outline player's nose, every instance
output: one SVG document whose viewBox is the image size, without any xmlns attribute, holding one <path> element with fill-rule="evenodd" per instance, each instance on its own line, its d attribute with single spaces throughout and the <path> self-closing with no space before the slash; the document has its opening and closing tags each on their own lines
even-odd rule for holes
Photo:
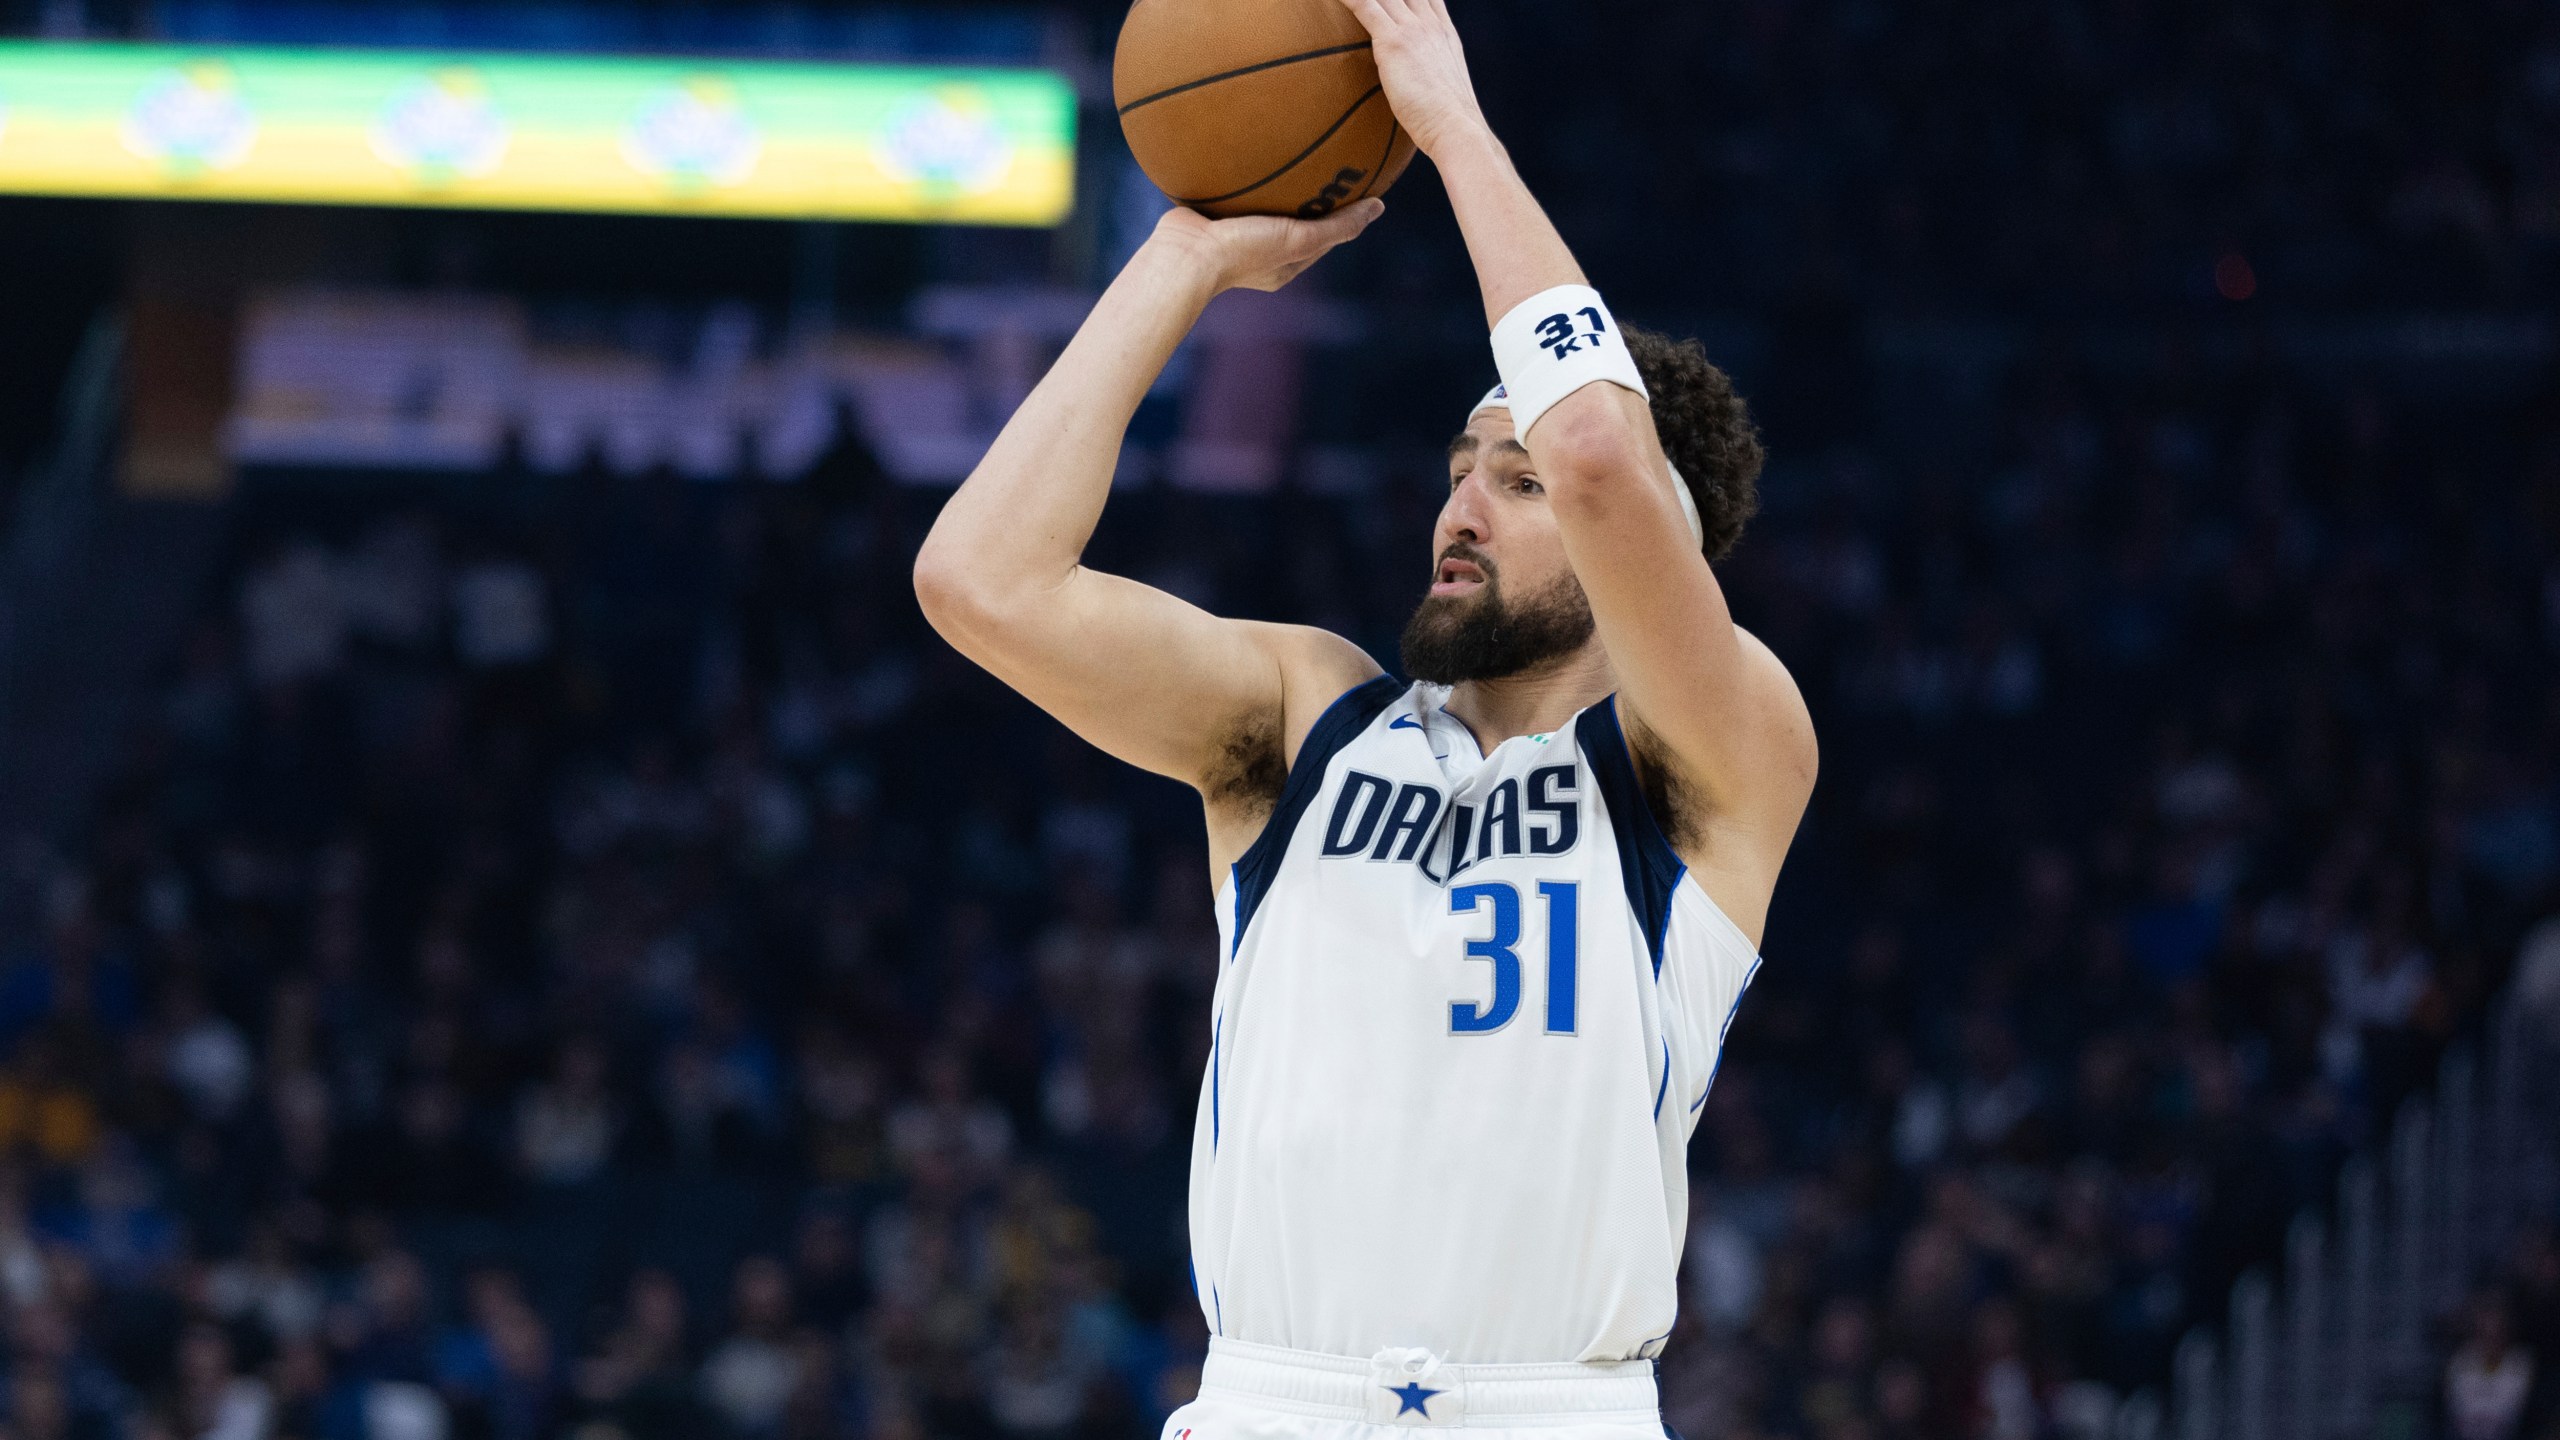
<svg viewBox="0 0 2560 1440">
<path fill-rule="evenodd" d="M 1466 475 L 1452 490 L 1441 516 L 1442 544 L 1455 540 L 1481 541 L 1490 537 L 1492 511 L 1481 470 Z"/>
</svg>

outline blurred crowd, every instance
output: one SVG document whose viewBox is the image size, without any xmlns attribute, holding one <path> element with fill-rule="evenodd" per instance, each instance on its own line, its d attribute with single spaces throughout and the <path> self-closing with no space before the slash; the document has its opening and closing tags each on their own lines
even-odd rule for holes
<svg viewBox="0 0 2560 1440">
<path fill-rule="evenodd" d="M 1756 1424 L 1804 1435 L 2089 1433 L 2113 1396 L 2158 1379 L 2187 1325 L 2217 1315 L 2234 1277 L 2273 1254 L 2287 1219 L 2324 1202 L 2340 1156 L 2377 1133 L 2503 977 L 2524 924 L 2554 906 L 2553 648 L 2560 643 L 2560 456 L 2537 404 L 2505 412 L 2295 392 L 2264 371 L 2203 381 L 2176 368 L 2094 390 L 2066 366 L 2024 366 L 2008 406 L 2006 455 L 1963 485 L 1867 474 L 1854 459 L 1749 542 L 1727 571 L 1742 613 L 1811 684 L 1827 769 L 1793 887 L 1805 930 L 1771 927 L 1772 978 L 1805 982 L 1753 996 L 1697 1145 L 1707 1185 L 1691 1240 L 1689 1346 L 1665 1361 L 1672 1413 L 1710 1434 Z M 2479 1305 L 2526 1307 L 2548 1358 L 2555 1269 L 2549 1232 L 2528 1235 Z"/>
<path fill-rule="evenodd" d="M 1490 116 L 1540 193 L 1559 197 L 1568 232 L 1617 293 L 1684 299 L 1701 291 L 1786 303 L 1995 304 L 2059 313 L 2220 295 L 2329 303 L 2514 301 L 2549 292 L 2560 246 L 2560 20 L 2529 0 L 2418 7 L 2283 0 L 2074 0 L 2053 4 L 1776 0 L 1674 6 L 1619 0 L 1558 7 L 1525 0 L 1481 0 L 1457 11 Z M 1121 6 L 1096 0 L 1093 25 L 1110 34 Z"/>
<path fill-rule="evenodd" d="M 1194 800 L 1099 758 L 929 637 L 907 592 L 907 560 L 934 506 L 844 443 L 795 486 L 522 473 L 386 487 L 271 474 L 240 497 L 230 561 L 128 767 L 80 844 L 14 854 L 9 896 L 33 941 L 0 958 L 0 1257 L 12 1440 L 342 1440 L 1109 1436 L 1142 1434 L 1195 1387 L 1207 1336 L 1186 1276 L 1182 1189 L 1216 948 Z M 1771 477 L 1771 509 L 1723 571 L 1739 612 L 1796 670 L 1826 736 L 1826 771 L 1699 1137 L 1683 1318 L 1662 1367 L 1668 1419 L 1692 1438 L 2094 1437 L 2334 1175 L 2481 1007 L 2560 875 L 2550 732 L 2560 717 L 2560 458 L 2530 403 L 2464 413 L 2284 384 L 2126 383 L 2043 362 L 2018 369 L 1995 455 L 1960 480 L 1844 448 Z M 1144 488 L 1116 499 L 1093 558 L 1231 613 L 1329 623 L 1383 652 L 1422 583 L 1435 478 L 1425 469 L 1359 494 L 1223 498 Z M 2450 1332 L 2444 1415 L 2494 1413 L 2502 1355 L 2559 1355 L 2560 1252 L 2542 1232 Z"/>
<path fill-rule="evenodd" d="M 849 455 L 804 486 L 753 491 L 585 474 L 528 512 L 524 476 L 487 495 L 344 507 L 305 493 L 244 498 L 238 556 L 170 684 L 140 766 L 107 797 L 87 853 L 20 873 L 47 939 L 1 965 L 0 1275 L 10 1303 L 12 1437 L 542 1437 L 570 1431 L 634 1437 L 1134 1433 L 1194 1384 L 1206 1333 L 1183 1282 L 1180 1147 L 1214 934 L 1197 860 L 1143 843 L 1108 774 L 922 645 L 904 574 L 908 523 Z"/>
</svg>

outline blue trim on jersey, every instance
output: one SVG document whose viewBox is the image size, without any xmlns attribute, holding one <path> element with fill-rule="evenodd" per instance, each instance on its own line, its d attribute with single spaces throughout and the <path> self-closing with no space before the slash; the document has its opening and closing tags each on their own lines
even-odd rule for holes
<svg viewBox="0 0 2560 1440">
<path fill-rule="evenodd" d="M 1663 1042 L 1663 1072 L 1652 1113 L 1654 1119 L 1658 1121 L 1664 1100 L 1667 1095 L 1668 1082 L 1671 1076 L 1671 1059 L 1666 1036 Z"/>
<path fill-rule="evenodd" d="M 1698 1098 L 1689 1108 L 1690 1113 L 1696 1113 L 1710 1095 L 1724 1057 L 1725 1043 L 1742 1001 L 1761 967 L 1762 958 L 1755 954 L 1752 964 L 1736 994 L 1720 1030 L 1717 1053 L 1704 1089 Z"/>
<path fill-rule="evenodd" d="M 1654 974 L 1658 983 L 1663 952 L 1666 946 L 1672 910 L 1680 881 L 1687 875 L 1684 861 L 1673 874 L 1668 884 L 1663 887 L 1657 929 L 1648 932 L 1649 939 L 1654 946 Z"/>
<path fill-rule="evenodd" d="M 1310 731 L 1288 775 L 1277 806 L 1259 837 L 1235 866 L 1236 902 L 1231 957 L 1239 949 L 1250 921 L 1275 882 L 1295 829 L 1320 793 L 1330 761 L 1408 688 L 1405 683 L 1383 674 L 1349 690 L 1332 702 Z"/>
<path fill-rule="evenodd" d="M 1221 1013 L 1213 1023 L 1213 1051 L 1210 1060 L 1212 1087 L 1213 1157 L 1218 1147 L 1220 1136 L 1221 1093 L 1220 1064 L 1223 1017 Z"/>
<path fill-rule="evenodd" d="M 1686 870 L 1647 804 L 1613 697 L 1584 711 L 1575 722 L 1577 744 L 1591 768 L 1606 805 L 1616 840 L 1627 899 L 1643 926 L 1656 979 L 1663 964 L 1673 897 Z"/>
</svg>

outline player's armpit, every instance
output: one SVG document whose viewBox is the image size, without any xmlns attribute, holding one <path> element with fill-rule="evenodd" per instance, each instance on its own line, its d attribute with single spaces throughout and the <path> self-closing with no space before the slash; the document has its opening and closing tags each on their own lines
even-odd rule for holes
<svg viewBox="0 0 2560 1440">
<path fill-rule="evenodd" d="M 1699 779 L 1700 767 L 1664 738 L 1639 706 L 1627 704 L 1626 730 L 1648 806 L 1673 847 L 1706 890 L 1756 944 L 1764 927 L 1767 903 L 1809 800 L 1818 764 L 1818 749 L 1809 714 L 1789 672 L 1758 638 L 1733 626 L 1742 653 L 1741 712 L 1737 727 L 1752 737 L 1742 762 L 1763 767 L 1757 783 L 1728 784 L 1718 794 Z"/>
</svg>

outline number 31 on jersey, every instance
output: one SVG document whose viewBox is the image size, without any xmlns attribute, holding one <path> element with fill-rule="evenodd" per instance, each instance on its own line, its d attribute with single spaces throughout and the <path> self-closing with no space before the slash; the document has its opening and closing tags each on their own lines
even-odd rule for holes
<svg viewBox="0 0 2560 1440">
<path fill-rule="evenodd" d="M 1489 1007 L 1473 1001 L 1453 1001 L 1450 1006 L 1450 1032 L 1459 1035 L 1499 1032 L 1513 1020 L 1521 1002 L 1522 966 L 1517 950 L 1521 935 L 1523 899 L 1517 887 L 1507 883 L 1480 883 L 1454 887 L 1449 894 L 1452 915 L 1492 910 L 1492 935 L 1466 942 L 1465 958 L 1489 962 L 1493 967 L 1493 993 Z M 1539 881 L 1536 891 L 1547 910 L 1545 1031 L 1551 1035 L 1576 1033 L 1578 909 L 1578 882 Z"/>
</svg>

